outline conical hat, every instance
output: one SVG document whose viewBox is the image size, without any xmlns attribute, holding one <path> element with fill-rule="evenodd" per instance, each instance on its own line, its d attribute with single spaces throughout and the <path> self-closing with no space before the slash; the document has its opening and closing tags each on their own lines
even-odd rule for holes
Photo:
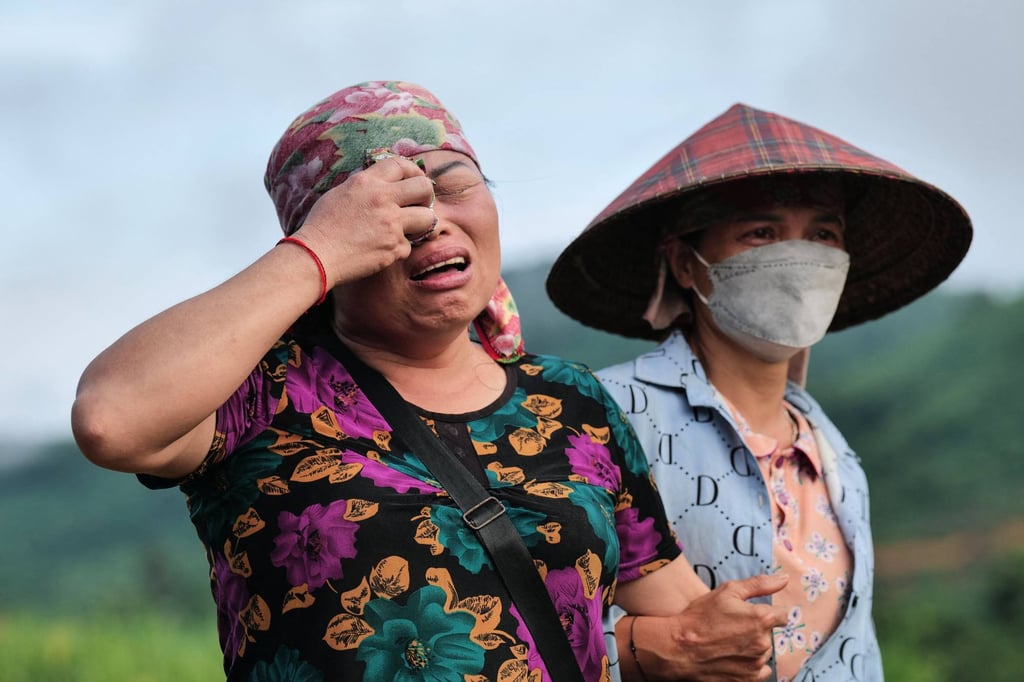
<svg viewBox="0 0 1024 682">
<path fill-rule="evenodd" d="M 562 311 L 586 325 L 631 337 L 656 339 L 664 334 L 651 328 L 642 317 L 657 280 L 656 250 L 668 218 L 702 190 L 748 178 L 782 174 L 840 175 L 850 191 L 846 221 L 846 243 L 852 259 L 846 286 L 830 332 L 880 317 L 915 300 L 945 280 L 965 256 L 972 238 L 971 221 L 962 207 L 948 194 L 899 168 L 832 135 L 802 123 L 738 103 L 667 153 L 604 209 L 558 257 L 547 279 L 547 293 Z"/>
</svg>

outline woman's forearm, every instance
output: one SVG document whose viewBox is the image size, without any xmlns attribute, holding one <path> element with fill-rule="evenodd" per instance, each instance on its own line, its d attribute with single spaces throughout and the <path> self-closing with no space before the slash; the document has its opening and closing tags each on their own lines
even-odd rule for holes
<svg viewBox="0 0 1024 682">
<path fill-rule="evenodd" d="M 278 338 L 319 296 L 321 283 L 315 262 L 298 248 L 279 245 L 249 267 L 217 287 L 174 306 L 132 329 L 99 355 L 82 374 L 72 412 L 72 429 L 83 454 L 102 466 L 124 471 L 179 475 L 195 469 L 210 443 L 189 438 L 202 424 L 212 437 L 211 415 L 234 392 Z"/>
<path fill-rule="evenodd" d="M 629 613 L 648 615 L 672 615 L 681 612 L 695 599 L 709 592 L 709 588 L 703 583 L 693 570 L 685 555 L 681 554 L 675 559 L 659 569 L 630 582 L 621 583 L 616 587 L 615 602 Z"/>
</svg>

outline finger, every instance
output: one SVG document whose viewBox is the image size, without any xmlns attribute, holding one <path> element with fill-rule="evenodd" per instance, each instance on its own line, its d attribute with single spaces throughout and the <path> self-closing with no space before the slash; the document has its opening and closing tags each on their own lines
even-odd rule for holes
<svg viewBox="0 0 1024 682">
<path fill-rule="evenodd" d="M 771 595 L 783 589 L 788 581 L 788 576 L 783 574 L 770 575 L 766 574 L 729 582 L 722 586 L 732 592 L 741 599 L 745 600 L 755 597 Z"/>
<path fill-rule="evenodd" d="M 421 174 L 420 176 L 402 179 L 394 185 L 394 199 L 399 206 L 414 206 L 421 205 L 425 207 L 431 207 L 434 199 L 434 187 L 432 182 Z"/>
<path fill-rule="evenodd" d="M 789 612 L 788 607 L 782 606 L 772 606 L 772 614 L 771 623 L 773 627 L 780 627 L 786 625 L 789 621 Z"/>
<path fill-rule="evenodd" d="M 410 159 L 396 155 L 384 155 L 371 163 L 364 172 L 369 172 L 387 181 L 396 182 L 408 178 L 421 177 L 425 176 L 423 169 Z"/>
<path fill-rule="evenodd" d="M 419 246 L 434 237 L 436 233 L 436 228 L 438 221 L 435 215 L 433 224 L 428 229 L 422 233 L 412 237 L 408 237 L 408 241 L 412 247 Z"/>
<path fill-rule="evenodd" d="M 730 656 L 703 662 L 704 676 L 686 679 L 717 680 L 762 680 L 771 679 L 771 668 L 767 661 L 761 660 L 753 660 Z"/>
<path fill-rule="evenodd" d="M 429 230 L 432 234 L 436 228 L 439 221 L 437 216 L 433 210 L 425 207 L 417 206 L 412 206 L 404 210 L 405 214 L 410 217 L 404 226 L 403 231 L 407 239 L 411 241 L 424 236 Z"/>
</svg>

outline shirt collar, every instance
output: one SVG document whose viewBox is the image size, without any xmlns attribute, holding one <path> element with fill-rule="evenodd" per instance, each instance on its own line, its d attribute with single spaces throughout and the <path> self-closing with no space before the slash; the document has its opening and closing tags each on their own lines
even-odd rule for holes
<svg viewBox="0 0 1024 682">
<path fill-rule="evenodd" d="M 735 417 L 740 417 L 708 380 L 703 366 L 690 347 L 682 331 L 676 330 L 655 349 L 636 358 L 634 362 L 634 374 L 637 379 L 650 384 L 672 389 L 686 390 L 688 402 L 692 405 L 719 409 L 731 420 L 739 433 L 743 432 Z M 822 468 L 817 446 L 811 426 L 804 414 L 813 407 L 800 387 L 790 381 L 785 392 L 785 401 L 797 418 L 800 433 L 797 445 L 817 474 L 821 475 Z"/>
<path fill-rule="evenodd" d="M 655 349 L 638 357 L 634 363 L 634 371 L 636 378 L 647 383 L 668 388 L 681 388 L 685 390 L 691 404 L 697 406 L 716 407 L 718 403 L 715 390 L 709 382 L 703 366 L 692 351 L 684 335 L 678 329 Z"/>
</svg>

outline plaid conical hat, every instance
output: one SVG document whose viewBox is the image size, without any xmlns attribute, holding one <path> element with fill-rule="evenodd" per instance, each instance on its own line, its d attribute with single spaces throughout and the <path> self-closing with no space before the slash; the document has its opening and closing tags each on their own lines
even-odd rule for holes
<svg viewBox="0 0 1024 682">
<path fill-rule="evenodd" d="M 945 280 L 965 256 L 972 238 L 971 221 L 962 207 L 948 194 L 895 166 L 819 129 L 738 103 L 685 140 L 656 163 L 600 213 L 556 260 L 547 280 L 548 295 L 562 311 L 586 325 L 631 337 L 655 339 L 664 334 L 651 328 L 642 317 L 657 280 L 656 250 L 667 221 L 702 190 L 750 178 L 787 174 L 814 174 L 840 178 L 847 189 L 846 244 L 852 259 L 848 279 L 830 332 L 877 318 L 910 303 Z"/>
</svg>

